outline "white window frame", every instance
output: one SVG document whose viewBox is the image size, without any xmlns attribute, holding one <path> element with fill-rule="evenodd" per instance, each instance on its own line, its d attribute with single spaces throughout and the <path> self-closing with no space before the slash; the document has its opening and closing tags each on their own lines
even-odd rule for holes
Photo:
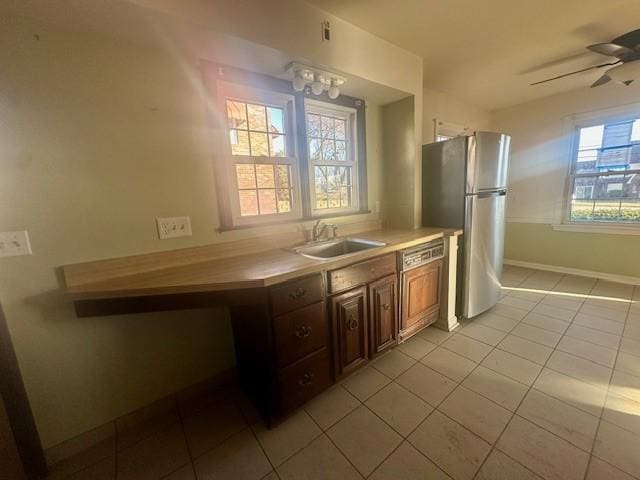
<svg viewBox="0 0 640 480">
<path fill-rule="evenodd" d="M 297 141 L 295 105 L 295 100 L 294 96 L 233 83 L 218 81 L 219 112 L 222 112 L 225 135 L 223 161 L 224 161 L 225 185 L 233 186 L 228 190 L 229 201 L 231 212 L 231 219 L 233 226 L 253 226 L 289 220 L 301 219 L 303 214 L 300 192 L 300 179 L 299 156 L 297 150 Z M 285 134 L 287 156 L 281 157 L 238 155 L 232 154 L 229 130 L 227 122 L 226 103 L 227 99 L 245 103 L 253 103 L 282 108 L 284 112 Z M 239 189 L 235 166 L 237 164 L 284 164 L 290 166 L 291 198 L 291 212 L 245 216 L 240 215 Z"/>
<path fill-rule="evenodd" d="M 304 102 L 305 108 L 304 118 L 306 127 L 308 113 L 335 117 L 346 120 L 346 125 L 347 161 L 314 162 L 308 154 L 309 204 L 312 216 L 330 216 L 358 212 L 360 208 L 359 201 L 359 170 L 357 124 L 357 109 L 349 107 L 305 98 Z M 317 209 L 315 199 L 315 166 L 339 166 L 351 168 L 352 188 L 352 201 L 350 207 Z M 307 150 L 309 153 L 309 143 L 308 128 L 305 128 Z"/>
<path fill-rule="evenodd" d="M 581 129 L 600 125 L 611 124 L 640 119 L 640 104 L 636 103 L 628 106 L 611 108 L 600 112 L 579 114 L 564 119 L 570 121 L 570 131 L 571 139 L 570 158 L 563 215 L 562 224 L 572 230 L 574 226 L 578 231 L 584 227 L 587 232 L 592 228 L 607 233 L 604 228 L 621 229 L 623 233 L 633 231 L 633 234 L 640 234 L 640 222 L 635 223 L 612 221 L 571 220 L 571 209 L 575 186 L 575 179 L 579 177 L 602 177 L 616 175 L 640 174 L 640 170 L 614 171 L 602 174 L 587 173 L 581 174 L 576 173 L 579 148 L 580 133 Z M 564 230 L 561 226 L 554 226 L 555 229 Z"/>
</svg>

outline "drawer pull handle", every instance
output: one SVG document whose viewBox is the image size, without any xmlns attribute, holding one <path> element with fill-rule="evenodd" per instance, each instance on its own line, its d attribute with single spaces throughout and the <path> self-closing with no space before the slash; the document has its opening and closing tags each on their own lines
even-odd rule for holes
<svg viewBox="0 0 640 480">
<path fill-rule="evenodd" d="M 292 300 L 297 300 L 303 298 L 306 294 L 307 293 L 306 289 L 302 288 L 303 287 L 299 287 L 294 291 L 289 294 L 289 298 Z"/>
<path fill-rule="evenodd" d="M 300 387 L 305 387 L 309 386 L 313 384 L 313 380 L 315 375 L 312 373 L 305 373 L 297 382 Z"/>
<path fill-rule="evenodd" d="M 297 338 L 302 339 L 309 337 L 312 331 L 312 327 L 305 325 L 302 326 L 296 330 L 295 335 Z"/>
<path fill-rule="evenodd" d="M 382 303 L 382 308 L 387 311 L 390 309 L 390 305 L 387 303 L 383 304 Z"/>
<path fill-rule="evenodd" d="M 350 317 L 349 315 L 347 322 L 347 326 L 348 330 L 352 331 L 358 328 L 359 324 L 359 322 L 352 314 Z"/>
</svg>

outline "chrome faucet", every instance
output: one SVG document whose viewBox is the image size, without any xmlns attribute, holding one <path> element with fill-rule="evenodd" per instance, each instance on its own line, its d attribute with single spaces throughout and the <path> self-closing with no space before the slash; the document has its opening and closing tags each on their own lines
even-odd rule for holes
<svg viewBox="0 0 640 480">
<path fill-rule="evenodd" d="M 333 224 L 327 224 L 323 223 L 321 219 L 318 219 L 314 225 L 312 231 L 312 241 L 317 242 L 325 233 L 328 227 L 332 230 L 332 238 L 335 239 L 337 234 L 337 225 Z M 328 235 L 326 239 L 329 239 Z"/>
<path fill-rule="evenodd" d="M 322 235 L 323 235 L 326 230 L 327 226 L 326 224 L 323 224 L 321 219 L 318 219 L 314 225 L 312 231 L 312 241 L 317 242 Z"/>
</svg>

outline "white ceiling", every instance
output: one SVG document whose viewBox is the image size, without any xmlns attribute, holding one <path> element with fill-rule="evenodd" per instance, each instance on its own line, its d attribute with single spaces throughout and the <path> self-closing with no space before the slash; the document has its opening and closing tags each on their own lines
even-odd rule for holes
<svg viewBox="0 0 640 480">
<path fill-rule="evenodd" d="M 586 51 L 585 45 L 609 41 L 619 35 L 640 27 L 640 0 L 328 0 L 306 0 L 312 4 L 424 58 L 424 86 L 448 93 L 484 108 L 494 110 L 589 85 L 601 75 L 603 70 L 597 70 L 538 86 L 528 86 L 533 82 L 581 68 L 606 62 L 610 58 Z M 599 88 L 618 89 L 627 87 L 610 84 Z M 340 42 L 339 32 L 335 31 L 332 41 Z"/>
</svg>

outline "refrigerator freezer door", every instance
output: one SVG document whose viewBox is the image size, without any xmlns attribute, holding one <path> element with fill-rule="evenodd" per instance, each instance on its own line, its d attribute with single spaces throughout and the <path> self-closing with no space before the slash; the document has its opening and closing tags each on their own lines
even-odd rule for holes
<svg viewBox="0 0 640 480">
<path fill-rule="evenodd" d="M 510 148 L 510 136 L 498 133 L 478 132 L 468 139 L 468 152 L 466 186 L 466 193 L 471 194 L 486 191 L 507 188 L 507 173 Z"/>
<path fill-rule="evenodd" d="M 496 304 L 499 299 L 501 288 L 501 276 L 503 260 L 503 250 L 505 223 L 505 191 L 485 193 L 466 197 L 466 222 L 464 231 L 465 241 L 465 267 L 463 289 L 463 304 L 462 313 L 465 318 L 472 318 L 487 310 Z"/>
</svg>

